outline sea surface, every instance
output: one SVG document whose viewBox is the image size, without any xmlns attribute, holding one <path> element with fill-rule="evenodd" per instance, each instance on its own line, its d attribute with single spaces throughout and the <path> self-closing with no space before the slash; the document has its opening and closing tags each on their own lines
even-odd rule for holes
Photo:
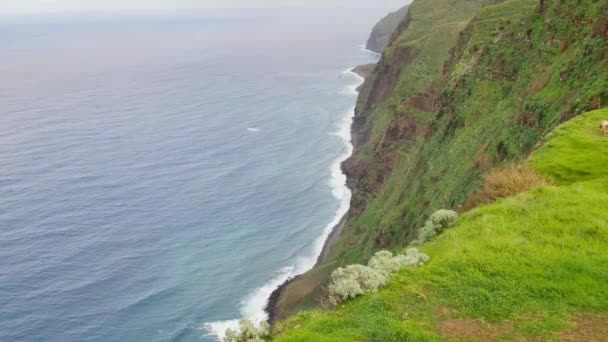
<svg viewBox="0 0 608 342">
<path fill-rule="evenodd" d="M 0 17 L 0 261 L 0 342 L 68 342 L 215 341 L 222 330 L 244 316 L 260 321 L 265 317 L 262 309 L 270 292 L 285 279 L 312 267 L 330 229 L 347 209 L 350 196 L 338 165 L 351 152 L 349 127 L 360 78 L 347 71 L 353 66 L 377 61 L 378 56 L 360 47 L 372 26 L 388 9 L 360 10 L 269 10 L 10 15 Z"/>
</svg>

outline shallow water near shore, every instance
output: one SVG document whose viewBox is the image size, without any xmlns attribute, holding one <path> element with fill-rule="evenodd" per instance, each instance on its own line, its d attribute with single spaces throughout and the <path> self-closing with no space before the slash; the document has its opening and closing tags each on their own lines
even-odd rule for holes
<svg viewBox="0 0 608 342">
<path fill-rule="evenodd" d="M 349 129 L 359 78 L 346 70 L 356 65 L 374 62 L 379 57 L 360 48 L 374 22 L 387 11 L 379 8 L 376 13 L 365 10 L 286 11 L 280 10 L 224 11 L 158 14 L 10 16 L 0 19 L 0 74 L 0 109 L 0 302 L 0 341 L 213 341 L 221 331 L 242 316 L 263 320 L 263 306 L 272 290 L 290 276 L 301 273 L 314 264 L 327 234 L 346 210 L 349 196 L 338 164 L 350 153 Z"/>
</svg>

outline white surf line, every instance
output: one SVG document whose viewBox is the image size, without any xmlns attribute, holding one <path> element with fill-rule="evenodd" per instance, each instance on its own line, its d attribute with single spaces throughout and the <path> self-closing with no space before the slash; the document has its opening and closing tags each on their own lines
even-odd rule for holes
<svg viewBox="0 0 608 342">
<path fill-rule="evenodd" d="M 383 54 L 367 49 L 366 46 L 367 45 L 362 44 L 364 45 L 360 45 L 362 51 L 372 54 L 379 57 L 380 56 Z"/>
<path fill-rule="evenodd" d="M 274 290 L 286 281 L 293 276 L 294 266 L 288 266 L 282 268 L 272 280 L 261 287 L 257 289 L 241 301 L 241 307 L 240 312 L 243 318 L 248 319 L 257 324 L 258 324 L 268 319 L 265 309 L 268 299 Z M 205 323 L 203 326 L 207 336 L 212 336 L 218 339 L 218 341 L 222 341 L 225 335 L 227 329 L 238 329 L 239 319 L 220 321 Z"/>
<path fill-rule="evenodd" d="M 273 291 L 289 279 L 302 274 L 313 268 L 324 247 L 325 243 L 334 229 L 350 208 L 351 192 L 346 183 L 347 179 L 346 175 L 342 173 L 341 164 L 351 156 L 354 148 L 351 142 L 351 128 L 355 112 L 355 106 L 346 112 L 338 131 L 330 134 L 340 137 L 345 145 L 343 151 L 330 167 L 331 173 L 329 184 L 333 196 L 340 201 L 340 205 L 331 221 L 324 228 L 321 235 L 313 243 L 313 249 L 308 257 L 299 258 L 295 265 L 283 267 L 272 280 L 254 291 L 242 301 L 241 316 L 258 324 L 268 319 L 265 309 L 268 299 Z M 239 319 L 205 323 L 203 327 L 208 336 L 215 336 L 219 341 L 223 340 L 226 330 L 238 328 Z M 353 72 L 353 68 L 341 72 L 345 75 L 349 75 L 356 79 L 356 83 L 345 87 L 353 90 L 343 94 L 357 97 L 358 93 L 357 88 L 364 83 L 364 78 Z"/>
</svg>

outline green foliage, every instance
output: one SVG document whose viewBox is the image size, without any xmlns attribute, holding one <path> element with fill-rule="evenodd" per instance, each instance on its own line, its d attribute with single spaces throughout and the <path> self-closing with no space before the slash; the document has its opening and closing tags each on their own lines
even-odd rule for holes
<svg viewBox="0 0 608 342">
<path fill-rule="evenodd" d="M 379 248 L 399 249 L 412 241 L 432 209 L 440 207 L 459 208 L 482 183 L 483 177 L 490 169 L 525 160 L 543 138 L 560 123 L 584 111 L 608 104 L 608 40 L 596 34 L 608 14 L 608 1 L 549 2 L 544 14 L 540 15 L 536 8 L 538 0 L 509 0 L 477 9 L 469 7 L 469 15 L 478 12 L 478 16 L 469 23 L 465 14 L 457 12 L 469 6 L 479 6 L 481 2 L 441 4 L 436 0 L 415 2 L 411 6 L 412 23 L 393 47 L 416 46 L 417 55 L 413 61 L 404 62 L 398 84 L 388 100 L 369 112 L 361 113 L 372 127 L 368 144 L 356 148 L 354 159 L 362 162 L 357 166 L 365 170 L 365 178 L 360 180 L 361 190 L 355 189 L 354 197 L 365 204 L 363 212 L 352 215 L 334 253 L 337 264 L 358 262 L 367 259 Z M 438 110 L 416 104 L 425 95 L 441 106 Z M 408 127 L 402 139 L 388 139 L 393 127 Z M 450 33 L 439 33 L 448 26 L 452 32 L 459 32 L 456 17 L 465 29 L 453 40 L 447 39 Z M 454 11 L 451 15 L 440 11 L 448 8 Z M 376 179 L 383 179 L 381 184 L 374 183 Z M 423 42 L 432 40 L 432 47 Z M 451 56 L 446 52 L 454 46 Z"/>
<path fill-rule="evenodd" d="M 607 137 L 599 135 L 597 124 L 608 115 L 608 109 L 585 114 L 559 127 L 547 143 L 529 161 L 542 175 L 556 178 L 557 186 L 547 186 L 481 207 L 463 215 L 453 227 L 423 246 L 422 250 L 433 258 L 422 268 L 405 268 L 393 275 L 387 285 L 376 293 L 361 296 L 333 310 L 324 312 L 315 311 L 296 316 L 284 323 L 275 340 L 282 341 L 440 341 L 458 338 L 449 329 L 449 322 L 472 325 L 475 334 L 462 339 L 501 340 L 559 340 L 561 332 L 573 330 L 575 317 L 585 314 L 594 314 L 608 317 L 608 200 Z M 572 340 L 590 340 L 589 336 L 602 332 L 603 324 L 587 327 L 582 335 L 570 335 Z"/>
<path fill-rule="evenodd" d="M 453 226 L 458 218 L 458 214 L 454 211 L 442 209 L 433 213 L 422 228 L 420 229 L 418 234 L 418 238 L 412 242 L 412 245 L 418 246 L 422 245 L 441 233 L 443 230 Z"/>
<path fill-rule="evenodd" d="M 236 330 L 231 329 L 227 329 L 224 339 L 223 338 L 224 342 L 260 342 L 269 341 L 271 337 L 270 326 L 266 322 L 262 322 L 258 327 L 253 322 L 249 320 L 244 319 L 239 321 L 239 328 Z"/>
<path fill-rule="evenodd" d="M 289 313 L 313 305 L 333 268 L 368 260 L 379 249 L 399 250 L 418 237 L 418 230 L 436 207 L 459 210 L 472 193 L 477 190 L 490 170 L 512 164 L 521 164 L 559 124 L 587 111 L 606 106 L 608 102 L 608 40 L 604 29 L 608 12 L 608 0 L 547 1 L 545 11 L 538 11 L 538 0 L 426 0 L 413 2 L 410 8 L 411 21 L 409 26 L 387 50 L 383 58 L 384 65 L 369 76 L 358 100 L 357 121 L 363 125 L 353 158 L 348 163 L 356 175 L 349 180 L 354 185 L 353 208 L 340 238 L 335 244 L 327 261 L 289 286 L 282 312 Z M 584 179 L 589 172 L 583 168 L 572 171 L 557 168 L 564 174 L 546 172 L 554 179 Z M 570 154 L 579 164 L 588 153 L 585 149 L 580 158 Z M 584 159 L 590 170 L 594 168 L 595 161 Z M 553 165 L 538 165 L 543 173 Z M 551 160 L 556 165 L 569 164 L 560 160 Z"/>
</svg>

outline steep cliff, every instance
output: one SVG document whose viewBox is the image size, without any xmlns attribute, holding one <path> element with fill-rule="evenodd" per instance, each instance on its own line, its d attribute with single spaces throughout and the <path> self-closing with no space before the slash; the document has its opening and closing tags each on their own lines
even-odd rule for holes
<svg viewBox="0 0 608 342">
<path fill-rule="evenodd" d="M 366 48 L 377 53 L 382 53 L 384 50 L 390 43 L 392 35 L 400 24 L 404 21 L 408 13 L 408 5 L 396 11 L 390 13 L 375 25 L 366 44 Z"/>
<path fill-rule="evenodd" d="M 343 165 L 353 192 L 350 212 L 341 236 L 324 262 L 284 288 L 274 315 L 280 319 L 303 309 L 319 306 L 325 295 L 323 289 L 332 270 L 339 266 L 364 261 L 379 249 L 400 250 L 414 238 L 414 233 L 432 212 L 441 208 L 460 210 L 467 199 L 479 186 L 484 174 L 499 166 L 524 160 L 543 142 L 544 137 L 558 125 L 586 111 L 608 105 L 608 0 L 551 1 L 525 0 L 427 0 L 414 2 L 381 60 L 362 86 L 353 127 L 354 156 Z"/>
<path fill-rule="evenodd" d="M 608 117 L 608 108 L 583 114 L 556 129 L 548 141 L 529 161 L 529 165 L 540 175 L 553 180 L 553 185 L 539 188 L 475 209 L 459 218 L 455 225 L 422 246 L 422 252 L 430 256 L 430 261 L 420 268 L 405 268 L 392 276 L 387 286 L 374 293 L 361 296 L 332 309 L 303 312 L 277 326 L 274 338 L 279 341 L 383 341 L 605 341 L 608 331 L 608 221 L 605 213 L 608 203 L 608 137 L 600 132 L 597 124 Z"/>
</svg>

